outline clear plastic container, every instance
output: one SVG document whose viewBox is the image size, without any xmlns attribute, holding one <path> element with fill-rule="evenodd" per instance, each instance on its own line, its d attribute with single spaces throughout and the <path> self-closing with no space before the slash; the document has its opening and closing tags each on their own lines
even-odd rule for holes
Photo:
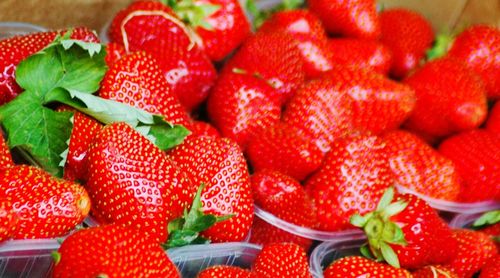
<svg viewBox="0 0 500 278">
<path fill-rule="evenodd" d="M 347 256 L 360 255 L 359 248 L 367 241 L 363 240 L 353 240 L 355 241 L 341 242 L 325 242 L 319 245 L 315 248 L 311 254 L 310 259 L 310 270 L 313 277 L 318 278 L 323 278 L 323 272 L 331 263 L 340 258 Z"/>
<path fill-rule="evenodd" d="M 22 35 L 30 33 L 38 32 L 42 32 L 48 30 L 43 27 L 27 23 L 17 22 L 0 22 L 0 39 L 2 39 L 18 35 Z"/>
<path fill-rule="evenodd" d="M 318 241 L 332 241 L 337 242 L 350 241 L 358 239 L 365 239 L 365 236 L 362 230 L 356 229 L 334 232 L 321 231 L 299 226 L 293 224 L 283 220 L 266 211 L 262 209 L 257 206 L 254 206 L 255 215 L 266 222 L 278 228 L 287 232 L 301 237 L 310 239 Z"/>
<path fill-rule="evenodd" d="M 455 229 L 460 228 L 470 228 L 474 222 L 475 221 L 484 214 L 480 213 L 476 213 L 478 214 L 459 214 L 457 215 L 450 221 L 449 226 Z"/>
</svg>

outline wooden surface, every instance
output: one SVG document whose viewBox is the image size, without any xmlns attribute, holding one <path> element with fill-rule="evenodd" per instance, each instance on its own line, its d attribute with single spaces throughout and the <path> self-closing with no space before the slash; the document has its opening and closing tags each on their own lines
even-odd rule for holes
<svg viewBox="0 0 500 278">
<path fill-rule="evenodd" d="M 99 30 L 120 9 L 133 0 L 16 0 L 0 0 L 0 21 L 23 21 L 43 26 L 49 28 L 61 28 L 71 26 L 85 25 L 94 29 Z M 378 0 L 388 8 L 398 6 L 408 7 L 417 10 L 430 19 L 437 31 L 464 27 L 473 23 L 484 23 L 493 24 L 500 27 L 500 0 Z"/>
</svg>

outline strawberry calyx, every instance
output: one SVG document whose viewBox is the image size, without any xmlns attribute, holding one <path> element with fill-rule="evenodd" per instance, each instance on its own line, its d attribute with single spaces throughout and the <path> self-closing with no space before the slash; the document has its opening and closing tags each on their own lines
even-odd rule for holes
<svg viewBox="0 0 500 278">
<path fill-rule="evenodd" d="M 297 9 L 303 6 L 305 1 L 303 0 L 284 0 L 270 10 L 265 10 L 259 9 L 255 1 L 256 0 L 246 0 L 246 8 L 253 18 L 253 25 L 256 30 L 269 18 L 275 13 L 282 11 L 292 10 Z"/>
<path fill-rule="evenodd" d="M 201 27 L 207 30 L 213 30 L 213 27 L 206 19 L 216 13 L 221 7 L 220 5 L 217 5 L 205 3 L 201 4 L 191 0 L 162 0 L 161 2 L 166 5 L 171 7 L 175 12 L 185 23 L 194 28 Z"/>
<path fill-rule="evenodd" d="M 206 244 L 210 243 L 210 240 L 201 236 L 199 234 L 217 223 L 230 219 L 233 215 L 216 216 L 211 214 L 205 214 L 202 209 L 201 194 L 206 185 L 202 183 L 198 189 L 190 209 L 189 210 L 185 209 L 183 216 L 173 220 L 168 225 L 168 230 L 169 236 L 167 242 L 161 245 L 165 249 L 166 249 L 194 244 Z"/>
<path fill-rule="evenodd" d="M 61 260 L 61 253 L 57 251 L 53 251 L 51 254 L 51 256 L 53 260 L 55 265 L 57 265 Z"/>
<path fill-rule="evenodd" d="M 485 213 L 474 222 L 472 226 L 475 228 L 481 228 L 485 226 L 493 225 L 499 223 L 500 223 L 500 210 L 493 210 L 495 211 L 490 211 Z"/>
<path fill-rule="evenodd" d="M 405 246 L 407 243 L 405 239 L 404 234 L 400 226 L 390 220 L 391 217 L 397 215 L 407 207 L 408 203 L 403 201 L 399 201 L 393 202 L 394 196 L 394 188 L 391 187 L 385 192 L 378 205 L 375 211 L 368 213 L 363 216 L 355 213 L 350 219 L 350 223 L 355 226 L 363 229 L 368 239 L 368 244 L 363 246 L 361 250 L 362 254 L 368 257 L 372 257 L 378 261 L 384 261 L 393 266 L 399 268 L 400 266 L 398 257 L 390 245 L 392 244 Z"/>
<path fill-rule="evenodd" d="M 441 57 L 445 56 L 452 44 L 454 40 L 454 36 L 447 33 L 442 33 L 437 36 L 433 46 L 429 49 L 426 51 L 426 55 L 427 61 L 433 60 Z"/>
</svg>

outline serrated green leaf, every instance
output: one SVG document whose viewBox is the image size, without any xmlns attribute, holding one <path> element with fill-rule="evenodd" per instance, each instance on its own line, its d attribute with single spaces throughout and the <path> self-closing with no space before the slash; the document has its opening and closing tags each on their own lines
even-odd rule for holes
<svg viewBox="0 0 500 278">
<path fill-rule="evenodd" d="M 382 255 L 384 259 L 388 264 L 394 266 L 392 267 L 400 268 L 399 260 L 395 252 L 394 251 L 388 244 L 382 243 L 380 247 L 381 247 L 380 250 Z"/>
<path fill-rule="evenodd" d="M 473 227 L 479 227 L 488 225 L 492 225 L 500 222 L 500 210 L 493 210 L 495 211 L 491 211 L 484 214 L 473 223 Z"/>
<path fill-rule="evenodd" d="M 66 39 L 61 41 L 61 45 L 62 45 L 64 49 L 68 50 L 70 48 L 74 45 L 77 45 L 88 53 L 90 57 L 92 57 L 96 54 L 100 53 L 103 48 L 101 44 L 92 42 L 87 42 L 79 40 L 70 39 Z"/>
</svg>

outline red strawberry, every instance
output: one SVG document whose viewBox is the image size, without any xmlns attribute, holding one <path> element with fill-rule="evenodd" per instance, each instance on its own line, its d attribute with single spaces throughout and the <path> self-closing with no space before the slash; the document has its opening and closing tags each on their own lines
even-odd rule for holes
<svg viewBox="0 0 500 278">
<path fill-rule="evenodd" d="M 430 197 L 451 201 L 457 201 L 460 190 L 460 180 L 459 175 L 452 161 L 442 155 L 417 136 L 409 132 L 401 130 L 386 133 L 383 138 L 386 142 L 389 153 L 389 164 L 398 184 L 405 187 Z"/>
<path fill-rule="evenodd" d="M 381 139 L 375 136 L 363 136 L 336 140 L 332 146 L 332 151 L 328 153 L 322 166 L 313 176 L 306 181 L 306 188 L 312 199 L 316 210 L 318 226 L 321 230 L 334 231 L 352 228 L 349 222 L 349 217 L 355 213 L 366 213 L 374 209 L 385 191 L 393 182 L 388 162 L 387 147 Z"/>
<path fill-rule="evenodd" d="M 498 251 L 493 241 L 487 235 L 480 232 L 469 230 L 455 230 L 453 234 L 454 238 L 458 241 L 458 249 L 455 258 L 450 263 L 445 266 L 452 270 L 460 276 L 458 277 L 470 278 L 484 266 L 489 259 L 497 255 Z"/>
<path fill-rule="evenodd" d="M 14 164 L 10 150 L 7 144 L 3 135 L 4 134 L 0 134 L 0 171 L 7 168 L 14 166 Z"/>
<path fill-rule="evenodd" d="M 52 176 L 40 169 L 30 166 L 20 165 L 9 168 L 0 173 L 0 198 L 6 200 L 12 204 L 12 210 L 16 213 L 19 220 L 17 229 L 13 237 L 19 239 L 49 238 L 63 236 L 78 224 L 80 224 L 87 215 L 90 209 L 90 199 L 85 189 L 78 184 L 58 179 Z"/>
<path fill-rule="evenodd" d="M 364 257 L 356 256 L 349 256 L 336 260 L 329 266 L 325 270 L 323 274 L 324 278 L 346 278 L 350 277 L 355 278 L 365 277 L 374 278 L 384 278 L 388 277 L 399 278 L 410 278 L 412 276 L 407 270 L 396 268 L 386 264 L 373 261 Z"/>
<path fill-rule="evenodd" d="M 0 243 L 4 241 L 13 237 L 16 233 L 18 227 L 19 219 L 12 206 L 12 203 L 6 199 L 0 199 Z"/>
<path fill-rule="evenodd" d="M 56 278 L 71 277 L 121 277 L 125 278 L 142 277 L 180 277 L 175 266 L 155 239 L 149 237 L 142 231 L 129 227 L 124 227 L 113 224 L 79 230 L 65 239 L 57 253 L 53 254 L 55 264 L 52 277 Z"/>
<path fill-rule="evenodd" d="M 370 39 L 376 39 L 380 34 L 380 25 L 376 9 L 376 3 L 372 0 L 356 0 L 352 1 L 330 0 L 308 0 L 309 7 L 322 21 L 327 31 L 336 34 L 341 34 L 348 37 L 352 37 Z"/>
<path fill-rule="evenodd" d="M 231 72 L 235 69 L 242 69 L 249 73 L 255 73 L 270 81 L 277 90 L 279 94 L 280 104 L 286 103 L 304 81 L 305 77 L 303 62 L 296 41 L 292 36 L 283 32 L 276 32 L 270 33 L 260 32 L 248 39 L 236 53 L 228 62 L 224 68 L 225 72 Z"/>
<path fill-rule="evenodd" d="M 458 134 L 443 141 L 439 147 L 439 152 L 454 162 L 463 181 L 460 197 L 461 201 L 472 202 L 488 200 L 495 198 L 500 200 L 500 137 L 494 135 L 484 130 L 475 130 Z"/>
<path fill-rule="evenodd" d="M 434 40 L 434 33 L 431 24 L 423 16 L 416 12 L 406 9 L 399 8 L 397 9 L 391 9 L 383 11 L 380 15 L 381 29 L 381 42 L 391 49 L 393 56 L 393 62 L 391 70 L 391 74 L 395 77 L 400 78 L 407 76 L 409 72 L 418 66 L 420 62 L 425 56 L 426 50 L 430 48 Z"/>
<path fill-rule="evenodd" d="M 459 131 L 476 128 L 486 119 L 487 111 L 486 94 L 482 83 L 478 77 L 457 60 L 446 58 L 442 58 L 428 63 L 405 80 L 405 83 L 409 85 L 415 90 L 417 98 L 417 102 L 414 110 L 408 121 L 407 126 L 412 130 L 433 136 L 446 136 Z"/>
<path fill-rule="evenodd" d="M 51 31 L 49 32 L 36 33 L 23 36 L 18 36 L 6 39 L 0 41 L 0 105 L 1 105 L 11 100 L 19 94 L 22 90 L 15 81 L 15 73 L 17 65 L 23 60 L 29 56 L 39 51 L 52 42 L 58 34 L 62 34 L 67 31 Z M 71 38 L 90 42 L 97 42 L 99 41 L 94 32 L 84 27 L 83 27 L 73 29 Z"/>
<path fill-rule="evenodd" d="M 500 135 L 500 102 L 497 102 L 494 106 L 490 112 L 488 120 L 486 124 L 486 128 L 494 133 L 498 135 Z"/>
<path fill-rule="evenodd" d="M 196 277 L 199 278 L 252 278 L 253 276 L 251 272 L 247 270 L 238 267 L 232 266 L 219 265 L 217 266 L 210 267 L 200 272 Z"/>
<path fill-rule="evenodd" d="M 144 110 L 151 113 L 163 115 L 167 121 L 176 124 L 181 124 L 186 125 L 189 120 L 186 112 L 179 102 L 175 94 L 171 91 L 154 58 L 150 55 L 144 52 L 136 52 L 123 56 L 120 60 L 113 64 L 106 74 L 102 82 L 102 86 L 99 93 L 101 97 L 125 103 Z"/>
<path fill-rule="evenodd" d="M 70 138 L 67 157 L 64 172 L 64 178 L 71 181 L 79 180 L 81 181 L 86 180 L 87 168 L 86 164 L 87 152 L 93 140 L 102 127 L 100 123 L 94 119 L 67 106 L 58 107 L 58 111 L 70 111 L 74 112 L 73 121 L 73 127 Z"/>
<path fill-rule="evenodd" d="M 268 170 L 264 170 L 255 173 L 251 178 L 252 190 L 255 203 L 262 209 L 285 221 L 302 227 L 313 228 L 316 224 L 311 200 L 300 183 L 296 180 L 290 177 L 275 171 Z M 250 241 L 262 245 L 264 245 L 275 242 L 292 242 L 300 245 L 307 251 L 312 242 L 306 239 L 283 232 L 273 231 L 280 229 L 268 224 L 262 223 L 258 227 L 260 233 L 256 233 L 253 227 Z M 272 233 L 278 237 L 271 236 Z M 270 234 L 265 233 L 266 229 Z"/>
<path fill-rule="evenodd" d="M 191 136 L 205 136 L 217 138 L 220 138 L 221 136 L 218 130 L 210 124 L 206 122 L 200 121 L 194 121 L 188 125 L 189 130 L 192 132 Z"/>
<path fill-rule="evenodd" d="M 88 180 L 86 186 L 93 202 L 92 213 L 100 222 L 132 225 L 147 231 L 151 237 L 163 243 L 167 237 L 167 226 L 168 222 L 182 215 L 183 211 L 191 202 L 195 190 L 185 174 L 158 148 L 150 141 L 125 123 L 114 123 L 103 128 L 97 135 L 88 152 Z"/>
<path fill-rule="evenodd" d="M 106 52 L 105 61 L 108 67 L 109 68 L 123 56 L 127 53 L 126 52 L 124 48 L 121 44 L 111 42 L 106 45 Z"/>
<path fill-rule="evenodd" d="M 223 136 L 234 140 L 244 149 L 250 138 L 258 131 L 262 129 L 266 129 L 279 122 L 281 115 L 281 109 L 276 90 L 272 87 L 263 79 L 247 74 L 226 73 L 221 75 L 213 89 L 209 98 L 207 106 L 208 112 L 211 119 L 221 132 Z"/>
<path fill-rule="evenodd" d="M 389 71 L 392 64 L 392 52 L 388 47 L 381 43 L 376 41 L 356 39 L 341 38 L 329 39 L 329 48 L 332 54 L 332 60 L 335 64 L 356 67 L 371 70 L 386 75 Z"/>
<path fill-rule="evenodd" d="M 264 245 L 274 243 L 283 243 L 281 242 L 293 243 L 299 246 L 305 250 L 309 250 L 312 244 L 312 240 L 310 239 L 295 235 L 273 225 L 263 220 L 256 216 L 252 224 L 251 232 L 251 236 L 249 242 L 254 243 L 260 245 Z"/>
<path fill-rule="evenodd" d="M 283 122 L 298 129 L 305 138 L 307 138 L 316 145 L 321 151 L 326 153 L 331 149 L 331 145 L 334 140 L 350 133 L 353 129 L 353 106 L 351 98 L 346 94 L 350 87 L 347 82 L 337 82 L 331 79 L 328 74 L 323 77 L 309 82 L 304 85 L 289 102 L 283 115 Z"/>
<path fill-rule="evenodd" d="M 170 156 L 185 173 L 190 177 L 194 184 L 206 184 L 201 194 L 202 209 L 204 213 L 219 216 L 233 215 L 230 219 L 218 223 L 201 234 L 214 242 L 241 241 L 246 237 L 250 229 L 253 218 L 253 202 L 247 166 L 243 155 L 237 144 L 231 140 L 226 138 L 192 137 L 175 148 L 170 152 Z"/>
<path fill-rule="evenodd" d="M 264 129 L 257 133 L 249 143 L 247 149 L 247 156 L 255 172 L 265 169 L 275 170 L 292 177 L 298 180 L 302 180 L 319 168 L 324 155 L 319 148 L 307 139 L 301 136 L 297 130 L 292 126 L 283 124 L 279 124 L 267 129 Z"/>
<path fill-rule="evenodd" d="M 466 65 L 482 77 L 487 91 L 490 98 L 500 98 L 500 30 L 492 26 L 476 25 L 467 29 L 457 36 L 449 52 L 449 56 L 454 57 L 465 62 Z"/>
<path fill-rule="evenodd" d="M 307 278 L 312 277 L 309 271 L 309 266 L 306 253 L 303 249 L 296 245 L 291 243 L 275 243 L 264 246 L 262 250 L 253 262 L 252 271 L 255 273 L 257 277 L 286 277 Z"/>
<path fill-rule="evenodd" d="M 416 103 L 415 92 L 408 86 L 391 80 L 380 74 L 361 69 L 341 67 L 334 67 L 333 71 L 328 72 L 328 78 L 333 82 L 342 86 L 341 90 L 347 94 L 352 100 L 353 104 L 353 117 L 355 127 L 359 130 L 376 134 L 395 129 L 399 127 L 410 115 L 414 108 Z"/>
<path fill-rule="evenodd" d="M 179 20 L 171 9 L 160 2 L 152 1 L 136 1 L 116 15 L 110 27 L 110 37 L 112 41 L 123 44 L 127 52 L 143 50 L 151 54 L 156 60 L 167 81 L 168 85 L 177 96 L 182 104 L 186 109 L 191 110 L 200 104 L 207 97 L 209 90 L 216 78 L 216 71 L 208 58 L 199 48 L 192 34 L 183 23 Z"/>
<path fill-rule="evenodd" d="M 443 266 L 439 265 L 435 265 L 431 266 L 427 266 L 420 269 L 412 273 L 413 278 L 460 278 L 458 275 L 451 270 Z"/>
<path fill-rule="evenodd" d="M 261 26 L 258 32 L 285 32 L 291 35 L 297 42 L 298 46 L 304 65 L 304 69 L 307 78 L 313 78 L 317 77 L 323 72 L 327 71 L 332 68 L 332 53 L 329 48 L 327 41 L 327 37 L 320 20 L 314 14 L 307 10 L 287 10 L 276 13 Z"/>
<path fill-rule="evenodd" d="M 500 255 L 497 254 L 497 255 L 489 259 L 486 263 L 481 270 L 481 272 L 478 278 L 498 278 L 498 276 L 500 272 Z"/>
<path fill-rule="evenodd" d="M 378 259 L 384 260 L 393 266 L 411 269 L 416 269 L 433 264 L 443 264 L 451 262 L 455 257 L 457 243 L 450 228 L 426 202 L 413 195 L 407 194 L 397 196 L 396 202 L 392 203 L 394 191 L 391 187 L 383 196 L 376 210 L 363 216 L 355 215 L 351 216 L 351 224 L 363 228 L 368 238 L 368 245 L 362 248 L 371 253 Z"/>
</svg>

